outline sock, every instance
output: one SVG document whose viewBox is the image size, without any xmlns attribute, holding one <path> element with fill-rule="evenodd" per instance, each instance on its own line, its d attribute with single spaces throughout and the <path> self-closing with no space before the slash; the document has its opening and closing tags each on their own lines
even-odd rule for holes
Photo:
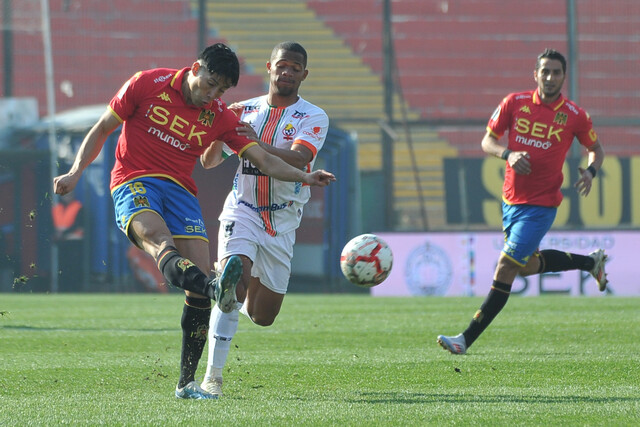
<svg viewBox="0 0 640 427">
<path fill-rule="evenodd" d="M 540 253 L 540 267 L 538 273 L 567 271 L 579 269 L 577 270 L 590 271 L 594 266 L 594 260 L 589 256 L 587 256 L 554 250 L 542 250 Z"/>
<path fill-rule="evenodd" d="M 216 305 L 212 311 L 209 334 L 208 363 L 205 379 L 210 378 L 222 378 L 222 374 L 231 346 L 231 341 L 237 330 L 239 321 L 239 313 L 237 309 L 229 313 L 223 313 Z"/>
<path fill-rule="evenodd" d="M 475 314 L 467 329 L 463 333 L 468 348 L 488 326 L 505 305 L 509 297 L 512 285 L 499 282 L 494 280 L 491 290 L 480 308 Z"/>
<path fill-rule="evenodd" d="M 175 247 L 168 246 L 160 252 L 156 260 L 159 269 L 169 284 L 214 299 L 214 286 L 209 285 L 210 279 L 194 264 L 189 260 L 180 256 Z"/>
<path fill-rule="evenodd" d="M 177 386 L 181 388 L 190 382 L 195 380 L 195 374 L 206 342 L 210 316 L 211 314 L 211 301 L 207 298 L 195 298 L 187 296 L 185 302 L 181 322 L 183 332 L 180 367 L 180 378 Z"/>
<path fill-rule="evenodd" d="M 242 304 L 238 307 L 239 313 L 240 313 L 247 317 L 247 318 L 253 322 L 253 321 L 251 318 L 251 317 L 248 312 L 247 307 L 245 304 L 239 303 Z"/>
</svg>

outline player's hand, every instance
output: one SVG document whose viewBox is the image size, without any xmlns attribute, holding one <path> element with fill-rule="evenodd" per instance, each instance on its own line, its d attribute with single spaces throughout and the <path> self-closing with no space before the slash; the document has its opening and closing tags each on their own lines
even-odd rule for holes
<svg viewBox="0 0 640 427">
<path fill-rule="evenodd" d="M 524 151 L 512 151 L 508 156 L 507 160 L 512 169 L 518 174 L 527 175 L 531 173 L 531 165 L 529 160 L 530 156 L 528 152 Z"/>
<path fill-rule="evenodd" d="M 580 195 L 584 196 L 588 195 L 590 191 L 592 186 L 593 178 L 592 174 L 586 168 L 579 167 L 578 169 L 580 174 L 580 178 L 578 180 L 574 185 Z"/>
<path fill-rule="evenodd" d="M 236 102 L 232 103 L 227 108 L 236 114 L 236 116 L 240 117 L 244 109 L 244 105 L 240 103 Z"/>
<path fill-rule="evenodd" d="M 252 126 L 248 123 L 247 122 L 239 121 L 238 123 L 238 127 L 236 127 L 236 131 L 240 136 L 244 136 L 249 139 L 253 141 L 259 142 L 260 140 Z"/>
<path fill-rule="evenodd" d="M 63 195 L 73 191 L 79 179 L 79 175 L 78 177 L 70 173 L 69 173 L 53 178 L 53 186 L 55 194 Z"/>
<path fill-rule="evenodd" d="M 336 181 L 335 176 L 331 173 L 321 169 L 320 169 L 310 173 L 308 173 L 305 178 L 305 183 L 314 186 L 318 186 L 322 187 L 327 186 L 332 182 Z"/>
</svg>

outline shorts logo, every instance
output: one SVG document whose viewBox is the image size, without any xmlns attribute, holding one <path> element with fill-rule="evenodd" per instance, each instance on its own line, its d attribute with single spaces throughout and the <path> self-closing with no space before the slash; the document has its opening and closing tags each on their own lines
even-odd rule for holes
<svg viewBox="0 0 640 427">
<path fill-rule="evenodd" d="M 224 234 L 225 238 L 228 238 L 232 236 L 233 234 L 233 229 L 235 225 L 235 222 L 233 221 L 226 221 L 223 223 L 224 229 Z"/>
<path fill-rule="evenodd" d="M 139 195 L 133 198 L 133 202 L 135 206 L 135 207 L 139 208 L 140 207 L 150 207 L 147 197 Z"/>
</svg>

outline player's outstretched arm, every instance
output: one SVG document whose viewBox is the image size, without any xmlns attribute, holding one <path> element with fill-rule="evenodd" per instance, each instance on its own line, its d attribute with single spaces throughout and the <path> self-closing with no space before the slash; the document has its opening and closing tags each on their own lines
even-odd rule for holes
<svg viewBox="0 0 640 427">
<path fill-rule="evenodd" d="M 209 169 L 217 166 L 222 163 L 224 159 L 222 155 L 223 147 L 224 142 L 216 140 L 206 149 L 200 157 L 201 164 L 205 169 Z"/>
<path fill-rule="evenodd" d="M 107 109 L 96 123 L 90 130 L 85 137 L 76 156 L 73 164 L 70 169 L 66 174 L 55 177 L 53 181 L 54 193 L 63 195 L 69 193 L 74 189 L 84 170 L 99 154 L 109 134 L 120 125 L 120 121 L 112 114 L 110 109 Z"/>
<path fill-rule="evenodd" d="M 245 150 L 242 156 L 246 158 L 258 168 L 263 173 L 279 180 L 293 182 L 302 182 L 309 185 L 320 186 L 324 186 L 328 185 L 335 180 L 335 176 L 327 171 L 321 170 L 317 170 L 311 173 L 307 173 L 290 165 L 278 157 L 266 151 L 258 145 L 254 145 Z"/>
<path fill-rule="evenodd" d="M 588 161 L 588 167 L 586 168 L 578 167 L 580 175 L 578 180 L 574 185 L 580 195 L 587 196 L 590 192 L 593 180 L 595 177 L 594 172 L 597 173 L 600 169 L 603 163 L 605 154 L 602 146 L 598 141 L 589 148 Z"/>
</svg>

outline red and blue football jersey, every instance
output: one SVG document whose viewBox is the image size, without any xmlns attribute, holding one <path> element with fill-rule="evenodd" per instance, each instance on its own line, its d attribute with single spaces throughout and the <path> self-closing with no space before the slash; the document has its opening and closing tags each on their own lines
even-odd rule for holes
<svg viewBox="0 0 640 427">
<path fill-rule="evenodd" d="M 114 115 L 124 124 L 118 142 L 115 155 L 116 159 L 111 174 L 111 192 L 120 185 L 137 177 L 152 176 L 170 179 L 196 195 L 198 190 L 192 177 L 193 170 L 200 155 L 216 140 L 222 140 L 235 152 L 240 156 L 250 146 L 257 143 L 237 134 L 238 118 L 220 99 L 215 99 L 207 106 L 203 108 L 185 104 L 182 92 L 182 80 L 189 67 L 180 70 L 168 69 L 155 69 L 139 72 L 130 78 L 111 101 L 109 105 Z"/>
<path fill-rule="evenodd" d="M 508 149 L 515 151 L 528 151 L 532 172 L 528 175 L 517 174 L 507 163 L 503 188 L 503 200 L 509 204 L 526 204 L 551 207 L 558 206 L 562 200 L 562 194 L 560 190 L 563 180 L 562 168 L 568 151 L 575 137 L 585 147 L 591 147 L 597 140 L 590 116 L 574 103 L 560 95 L 557 101 L 551 104 L 542 103 L 536 90 L 527 92 L 513 93 L 504 98 L 488 122 L 487 130 L 498 139 L 508 132 Z"/>
</svg>

